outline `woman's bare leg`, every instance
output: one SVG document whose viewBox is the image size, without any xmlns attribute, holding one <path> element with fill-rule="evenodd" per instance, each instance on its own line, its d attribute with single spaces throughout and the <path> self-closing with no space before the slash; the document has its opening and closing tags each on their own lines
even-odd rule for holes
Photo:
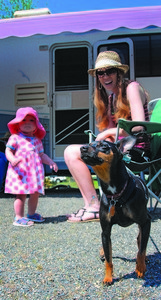
<svg viewBox="0 0 161 300">
<path fill-rule="evenodd" d="M 80 153 L 80 145 L 69 145 L 65 150 L 64 155 L 65 161 L 70 171 L 78 186 L 83 197 L 85 203 L 84 208 L 88 211 L 92 212 L 90 211 L 98 212 L 99 210 L 99 201 L 93 183 L 90 172 L 88 168 L 85 163 L 81 160 Z M 80 214 L 82 214 L 81 210 Z M 79 213 L 78 214 L 77 216 L 79 216 Z"/>
</svg>

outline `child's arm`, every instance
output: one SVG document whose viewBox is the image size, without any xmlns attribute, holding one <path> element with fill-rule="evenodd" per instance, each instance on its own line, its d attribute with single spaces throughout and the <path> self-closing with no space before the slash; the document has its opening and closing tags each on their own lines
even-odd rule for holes
<svg viewBox="0 0 161 300">
<path fill-rule="evenodd" d="M 58 167 L 56 163 L 47 155 L 44 153 L 40 153 L 40 156 L 43 164 L 45 164 L 49 165 L 52 170 L 53 168 L 56 173 L 58 171 Z"/>
<path fill-rule="evenodd" d="M 8 147 L 6 147 L 5 153 L 7 160 L 12 164 L 10 165 L 15 166 L 22 160 L 20 158 L 16 158 L 13 153 L 14 151 L 14 150 Z"/>
</svg>

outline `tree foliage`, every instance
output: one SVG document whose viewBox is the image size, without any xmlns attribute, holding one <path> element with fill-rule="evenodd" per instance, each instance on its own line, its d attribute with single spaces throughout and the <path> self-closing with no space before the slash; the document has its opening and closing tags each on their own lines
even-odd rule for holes
<svg viewBox="0 0 161 300">
<path fill-rule="evenodd" d="M 32 0 L 0 0 L 0 19 L 8 18 L 12 18 L 14 16 L 14 12 L 20 10 L 26 10 L 30 9 L 35 8 L 35 7 Z"/>
</svg>

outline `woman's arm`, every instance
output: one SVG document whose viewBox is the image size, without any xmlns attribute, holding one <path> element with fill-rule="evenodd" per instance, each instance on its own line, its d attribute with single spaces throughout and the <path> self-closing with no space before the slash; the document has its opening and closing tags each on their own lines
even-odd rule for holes
<svg viewBox="0 0 161 300">
<path fill-rule="evenodd" d="M 132 121 L 145 121 L 145 115 L 143 105 L 144 105 L 146 100 L 146 96 L 144 91 L 142 87 L 136 82 L 131 82 L 127 87 L 127 91 L 126 89 L 127 94 L 127 98 L 129 102 L 131 114 Z M 111 125 L 109 127 L 109 128 L 102 132 L 98 134 L 96 140 L 104 140 L 106 139 L 110 141 L 114 142 L 115 140 L 117 129 L 116 127 L 110 127 Z M 123 137 L 129 135 L 122 129 L 120 129 L 119 131 L 119 135 Z M 140 126 L 136 127 L 132 130 L 137 131 L 142 130 L 142 127 Z"/>
<path fill-rule="evenodd" d="M 129 102 L 131 114 L 132 121 L 145 121 L 145 115 L 143 105 L 144 105 L 146 100 L 146 96 L 144 91 L 142 87 L 136 82 L 132 82 L 127 86 L 126 95 L 127 93 L 127 98 Z"/>
<path fill-rule="evenodd" d="M 127 98 L 129 102 L 130 106 L 131 116 L 132 121 L 145 121 L 145 114 L 143 105 L 145 104 L 146 99 L 146 95 L 142 87 L 136 82 L 131 82 L 127 87 Z M 133 131 L 138 131 L 144 129 L 140 126 L 136 126 L 138 127 L 133 128 Z"/>
</svg>

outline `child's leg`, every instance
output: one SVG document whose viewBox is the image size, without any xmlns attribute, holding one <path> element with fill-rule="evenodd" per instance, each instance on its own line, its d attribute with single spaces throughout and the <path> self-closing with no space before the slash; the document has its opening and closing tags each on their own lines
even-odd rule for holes
<svg viewBox="0 0 161 300">
<path fill-rule="evenodd" d="M 25 205 L 26 195 L 16 195 L 16 198 L 14 203 L 15 219 L 19 220 L 20 219 L 23 217 L 24 217 L 24 209 Z"/>
<path fill-rule="evenodd" d="M 30 195 L 28 202 L 28 213 L 27 215 L 28 219 L 32 220 L 32 221 L 40 223 L 45 221 L 45 219 L 40 215 L 36 213 L 36 211 L 38 203 L 39 193 L 36 192 L 36 193 Z"/>
<path fill-rule="evenodd" d="M 34 215 L 36 211 L 38 203 L 39 193 L 37 192 L 35 193 L 30 195 L 29 199 L 28 200 L 28 214 L 30 215 Z"/>
</svg>

